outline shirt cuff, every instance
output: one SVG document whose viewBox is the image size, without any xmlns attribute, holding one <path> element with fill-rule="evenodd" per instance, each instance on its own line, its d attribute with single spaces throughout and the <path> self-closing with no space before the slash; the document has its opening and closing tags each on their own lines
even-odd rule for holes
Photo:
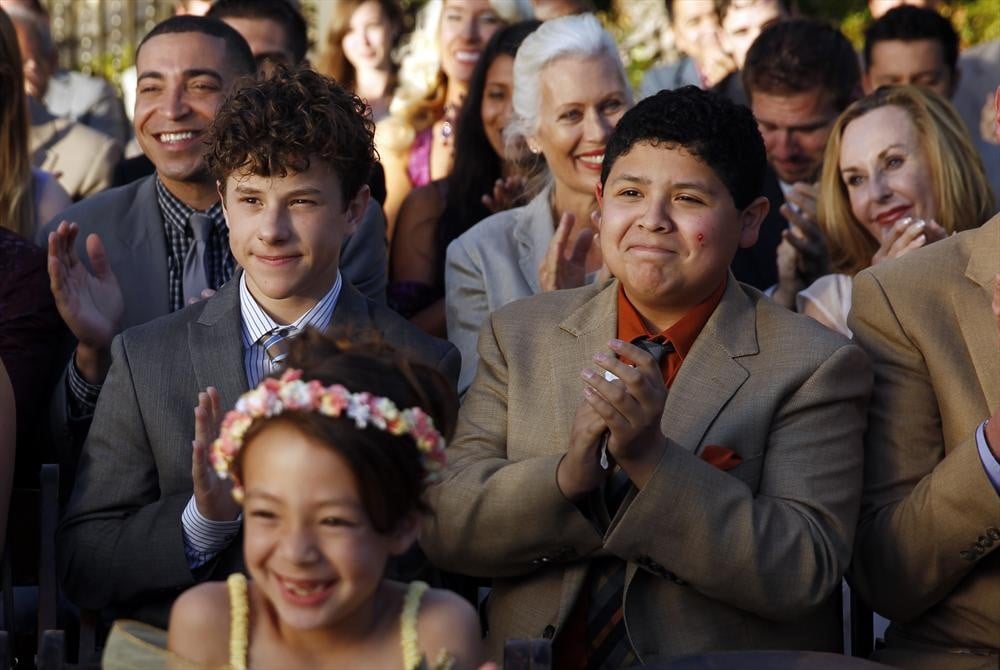
<svg viewBox="0 0 1000 670">
<path fill-rule="evenodd" d="M 182 530 L 185 548 L 185 553 L 189 566 L 192 570 L 200 567 L 211 560 L 221 551 L 226 548 L 238 533 L 242 524 L 242 513 L 235 521 L 211 521 L 202 516 L 197 508 L 193 494 L 182 514 Z"/>
<path fill-rule="evenodd" d="M 100 392 L 102 388 L 102 384 L 92 384 L 85 380 L 75 364 L 75 358 L 71 358 L 67 370 L 67 401 L 69 412 L 69 418 L 77 420 L 88 419 L 93 417 Z"/>
<path fill-rule="evenodd" d="M 978 426 L 976 433 L 976 440 L 980 459 L 988 477 L 996 491 L 1000 494 L 1000 463 L 991 451 L 987 442 L 985 435 L 985 427 L 986 423 L 985 421 Z"/>
</svg>

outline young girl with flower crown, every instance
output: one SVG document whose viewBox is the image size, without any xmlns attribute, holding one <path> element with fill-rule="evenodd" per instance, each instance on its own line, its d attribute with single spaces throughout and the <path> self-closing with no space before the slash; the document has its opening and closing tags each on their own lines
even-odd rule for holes
<svg viewBox="0 0 1000 670">
<path fill-rule="evenodd" d="M 455 394 L 437 370 L 414 363 L 378 344 L 372 352 L 346 347 L 312 330 L 295 341 L 285 372 L 243 395 L 223 422 L 211 456 L 216 471 L 233 482 L 233 494 L 243 505 L 245 561 L 250 581 L 237 573 L 226 583 L 204 583 L 185 592 L 173 605 L 167 643 L 170 652 L 200 665 L 239 668 L 473 668 L 481 661 L 479 623 L 472 606 L 450 592 L 430 589 L 423 582 L 399 583 L 383 578 L 388 560 L 407 551 L 416 539 L 424 507 L 423 487 L 443 467 L 445 438 L 453 428 L 456 407 Z"/>
</svg>

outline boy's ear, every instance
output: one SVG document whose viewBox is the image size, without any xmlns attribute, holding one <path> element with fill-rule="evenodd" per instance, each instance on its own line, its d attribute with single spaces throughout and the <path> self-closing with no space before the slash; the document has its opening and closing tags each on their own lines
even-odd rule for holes
<svg viewBox="0 0 1000 670">
<path fill-rule="evenodd" d="M 398 522 L 395 528 L 391 533 L 390 552 L 394 555 L 402 555 L 419 539 L 421 526 L 420 523 L 421 519 L 419 513 L 414 511 L 409 513 Z"/>
<path fill-rule="evenodd" d="M 364 216 L 370 200 L 370 190 L 367 185 L 363 185 L 348 204 L 345 213 L 345 218 L 347 227 L 344 232 L 345 236 L 353 234 L 357 229 L 361 222 Z"/>
<path fill-rule="evenodd" d="M 770 207 L 769 199 L 764 196 L 759 196 L 739 213 L 740 229 L 739 248 L 747 248 L 752 247 L 757 241 L 761 224 L 765 219 Z"/>
</svg>

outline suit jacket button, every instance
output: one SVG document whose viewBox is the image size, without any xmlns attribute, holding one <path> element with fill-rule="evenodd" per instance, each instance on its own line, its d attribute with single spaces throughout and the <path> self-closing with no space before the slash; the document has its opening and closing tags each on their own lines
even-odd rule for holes
<svg viewBox="0 0 1000 670">
<path fill-rule="evenodd" d="M 976 555 L 973 551 L 964 550 L 959 552 L 962 558 L 968 561 L 973 561 L 976 559 Z"/>
<path fill-rule="evenodd" d="M 993 539 L 987 536 L 980 536 L 976 544 L 980 547 L 985 549 L 986 548 L 991 547 L 994 543 Z"/>
<path fill-rule="evenodd" d="M 989 527 L 986 532 L 989 537 L 995 541 L 1000 541 L 1000 529 L 993 527 Z"/>
<path fill-rule="evenodd" d="M 547 625 L 543 631 L 542 636 L 545 639 L 553 639 L 555 632 L 555 627 L 551 625 Z"/>
</svg>

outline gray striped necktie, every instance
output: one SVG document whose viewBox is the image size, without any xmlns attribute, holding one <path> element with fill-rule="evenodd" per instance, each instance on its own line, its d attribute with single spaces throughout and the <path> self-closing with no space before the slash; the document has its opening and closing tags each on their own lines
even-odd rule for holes
<svg viewBox="0 0 1000 670">
<path fill-rule="evenodd" d="M 272 371 L 283 365 L 283 361 L 287 358 L 289 351 L 291 339 L 298 335 L 300 331 L 293 326 L 279 326 L 269 331 L 260 337 L 258 342 L 264 349 L 271 363 Z"/>
<path fill-rule="evenodd" d="M 185 304 L 195 300 L 200 300 L 202 292 L 206 289 L 210 288 L 207 265 L 208 257 L 208 240 L 213 224 L 212 220 L 205 214 L 194 212 L 188 220 L 193 233 L 193 239 L 185 256 L 182 282 Z"/>
</svg>

